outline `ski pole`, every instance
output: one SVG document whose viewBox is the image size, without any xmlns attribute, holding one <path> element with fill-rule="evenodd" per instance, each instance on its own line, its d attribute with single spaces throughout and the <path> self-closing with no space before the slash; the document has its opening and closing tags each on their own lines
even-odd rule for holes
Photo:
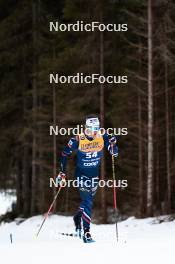
<svg viewBox="0 0 175 264">
<path fill-rule="evenodd" d="M 51 210 L 52 209 L 55 202 L 57 198 L 62 186 L 60 184 L 60 186 L 51 204 L 46 214 L 45 215 L 43 220 L 36 235 L 37 238 L 39 234 L 42 228 L 42 227 L 44 224 Z"/>
<path fill-rule="evenodd" d="M 113 151 L 113 145 L 111 145 L 112 149 L 112 166 L 113 182 L 114 182 L 113 189 L 114 206 L 115 221 L 116 223 L 116 233 L 117 243 L 118 241 L 118 220 L 117 207 L 116 192 L 115 183 L 116 179 L 115 170 L 115 163 Z"/>
</svg>

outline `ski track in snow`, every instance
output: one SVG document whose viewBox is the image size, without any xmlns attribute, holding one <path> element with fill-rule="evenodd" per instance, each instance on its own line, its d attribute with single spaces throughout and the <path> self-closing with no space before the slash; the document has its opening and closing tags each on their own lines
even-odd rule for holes
<svg viewBox="0 0 175 264">
<path fill-rule="evenodd" d="M 157 264 L 173 263 L 174 259 L 174 255 L 173 251 L 175 247 L 175 221 L 160 223 L 162 224 L 151 224 L 155 218 L 150 218 L 138 220 L 132 217 L 118 224 L 119 236 L 119 241 L 117 244 L 115 233 L 115 225 L 92 225 L 91 230 L 92 235 L 96 242 L 89 244 L 83 243 L 81 239 L 74 237 L 70 237 L 58 235 L 59 232 L 72 233 L 73 227 L 72 217 L 52 215 L 46 221 L 37 239 L 35 236 L 43 219 L 42 215 L 30 218 L 19 225 L 14 222 L 0 225 L 0 262 L 6 264 L 36 264 L 40 263 L 44 264 L 53 263 L 96 263 L 104 264 L 114 263 L 129 264 L 127 263 L 142 264 L 146 264 L 159 263 Z M 10 232 L 13 237 L 13 244 L 10 243 Z"/>
</svg>

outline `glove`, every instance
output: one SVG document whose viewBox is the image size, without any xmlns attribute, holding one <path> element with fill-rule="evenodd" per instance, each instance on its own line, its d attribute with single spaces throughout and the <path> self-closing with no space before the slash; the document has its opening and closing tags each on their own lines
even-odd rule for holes
<svg viewBox="0 0 175 264">
<path fill-rule="evenodd" d="M 116 158 L 118 155 L 118 149 L 116 145 L 116 141 L 117 141 L 115 136 L 111 136 L 109 139 L 110 147 L 109 145 L 109 150 L 111 154 L 112 155 Z"/>
<path fill-rule="evenodd" d="M 109 143 L 112 145 L 115 145 L 117 140 L 116 141 L 116 137 L 115 136 L 111 136 L 109 139 Z"/>
<path fill-rule="evenodd" d="M 56 178 L 56 183 L 60 185 L 61 186 L 63 186 L 66 182 L 66 177 L 65 173 L 61 172 L 60 172 Z"/>
</svg>

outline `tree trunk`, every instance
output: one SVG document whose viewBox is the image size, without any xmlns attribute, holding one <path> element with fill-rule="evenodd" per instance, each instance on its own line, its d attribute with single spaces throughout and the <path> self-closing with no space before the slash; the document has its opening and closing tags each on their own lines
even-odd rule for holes
<svg viewBox="0 0 175 264">
<path fill-rule="evenodd" d="M 23 203 L 23 213 L 24 217 L 28 217 L 30 214 L 30 185 L 29 172 L 28 159 L 29 161 L 28 149 L 25 145 L 26 142 L 24 142 L 23 155 L 23 160 L 22 179 L 22 183 Z"/>
<path fill-rule="evenodd" d="M 103 75 L 104 75 L 104 36 L 103 32 L 100 32 L 100 74 Z M 104 84 L 101 83 L 100 86 L 100 117 L 101 127 L 104 127 Z M 106 199 L 105 188 L 101 188 L 101 202 L 102 218 L 102 222 L 105 223 L 107 219 L 106 212 Z M 105 161 L 104 154 L 102 159 L 101 166 L 101 180 L 105 180 Z M 101 21 L 103 20 L 102 17 L 102 12 L 101 15 Z"/>
<path fill-rule="evenodd" d="M 166 31 L 165 34 L 165 46 L 164 50 L 165 52 L 164 56 L 165 70 L 165 108 L 166 126 L 166 130 L 165 128 L 166 134 L 166 158 L 167 176 L 167 213 L 170 213 L 171 211 L 171 181 L 170 164 L 170 140 L 169 123 L 169 103 L 168 86 L 168 68 L 167 55 L 167 51 L 166 42 L 167 44 L 166 35 Z"/>
<path fill-rule="evenodd" d="M 30 181 L 30 168 L 29 161 L 31 157 L 30 158 L 29 151 L 29 143 L 30 145 L 29 135 L 25 135 L 22 144 L 23 144 L 22 155 L 22 187 L 23 207 L 23 213 L 24 217 L 28 217 L 30 214 L 30 188 L 31 190 Z M 23 85 L 23 115 L 24 123 L 27 118 L 27 113 L 28 111 L 27 106 L 27 102 L 28 96 L 26 92 L 26 79 L 25 68 L 26 62 L 25 53 L 23 53 L 23 65 L 22 69 Z"/>
<path fill-rule="evenodd" d="M 23 205 L 22 189 L 22 165 L 19 152 L 18 151 L 19 151 L 19 148 L 17 151 L 18 153 L 17 153 L 16 170 L 17 177 L 16 181 L 16 185 L 17 201 L 17 206 L 16 211 L 17 215 L 20 215 L 23 210 L 23 207 L 24 203 Z"/>
<path fill-rule="evenodd" d="M 32 83 L 33 95 L 32 93 L 33 99 L 33 108 L 32 106 L 33 121 L 32 146 L 32 175 L 31 198 L 31 215 L 35 214 L 36 212 L 37 193 L 36 192 L 37 187 L 36 174 L 36 169 L 37 149 L 36 130 L 36 125 L 37 101 L 37 87 L 36 76 L 37 72 L 36 67 L 36 4 L 35 0 L 33 0 L 32 6 L 33 10 L 32 9 L 33 28 L 33 78 Z"/>
<path fill-rule="evenodd" d="M 153 23 L 152 4 L 152 0 L 148 0 L 148 167 L 147 188 L 147 214 L 148 216 L 152 216 L 153 212 Z"/>
<path fill-rule="evenodd" d="M 141 95 L 139 90 L 138 88 L 137 94 L 138 92 L 138 149 L 139 167 L 139 209 L 139 213 L 140 217 L 143 217 L 144 213 L 144 196 L 143 192 L 144 188 L 143 175 L 143 151 L 142 134 L 142 108 Z M 140 42 L 139 49 L 139 72 L 141 71 L 142 61 L 142 45 Z M 141 83 L 139 81 L 139 86 L 140 88 Z"/>
<path fill-rule="evenodd" d="M 56 177 L 57 161 L 57 151 L 56 140 L 56 136 L 54 133 L 53 138 L 53 176 L 55 180 Z M 55 83 L 53 86 L 53 126 L 56 127 L 56 94 Z M 53 62 L 55 59 L 55 46 L 53 49 Z M 57 188 L 53 187 L 53 196 L 57 195 L 56 194 L 56 189 Z M 56 200 L 54 206 L 53 211 L 57 210 L 56 209 L 57 202 Z"/>
<path fill-rule="evenodd" d="M 155 187 L 156 193 L 156 207 L 158 208 L 156 208 L 159 214 L 161 212 L 160 197 L 160 177 L 159 173 L 160 169 L 160 159 L 159 154 L 160 156 L 159 147 L 157 143 L 156 148 L 156 179 L 155 184 L 156 182 L 156 189 Z"/>
</svg>

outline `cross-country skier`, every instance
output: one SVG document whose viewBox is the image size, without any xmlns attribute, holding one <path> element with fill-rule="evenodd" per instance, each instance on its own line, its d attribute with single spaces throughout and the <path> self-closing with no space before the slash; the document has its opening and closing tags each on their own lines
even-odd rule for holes
<svg viewBox="0 0 175 264">
<path fill-rule="evenodd" d="M 66 174 L 66 170 L 67 158 L 74 150 L 77 154 L 77 161 L 75 173 L 75 176 L 79 183 L 79 191 L 81 199 L 81 202 L 77 212 L 74 216 L 74 221 L 76 230 L 80 235 L 81 229 L 81 222 L 83 222 L 83 231 L 84 229 L 83 239 L 85 243 L 93 242 L 90 232 L 91 212 L 92 212 L 93 200 L 97 190 L 99 178 L 99 169 L 104 147 L 112 154 L 117 157 L 118 153 L 118 149 L 116 145 L 116 137 L 113 136 L 109 137 L 106 132 L 105 135 L 100 128 L 100 124 L 99 120 L 97 116 L 91 115 L 86 118 L 85 124 L 85 128 L 84 133 L 70 139 L 67 145 L 64 149 L 62 153 L 61 160 L 61 170 L 57 178 L 57 183 L 61 184 L 62 181 L 65 181 Z"/>
</svg>

